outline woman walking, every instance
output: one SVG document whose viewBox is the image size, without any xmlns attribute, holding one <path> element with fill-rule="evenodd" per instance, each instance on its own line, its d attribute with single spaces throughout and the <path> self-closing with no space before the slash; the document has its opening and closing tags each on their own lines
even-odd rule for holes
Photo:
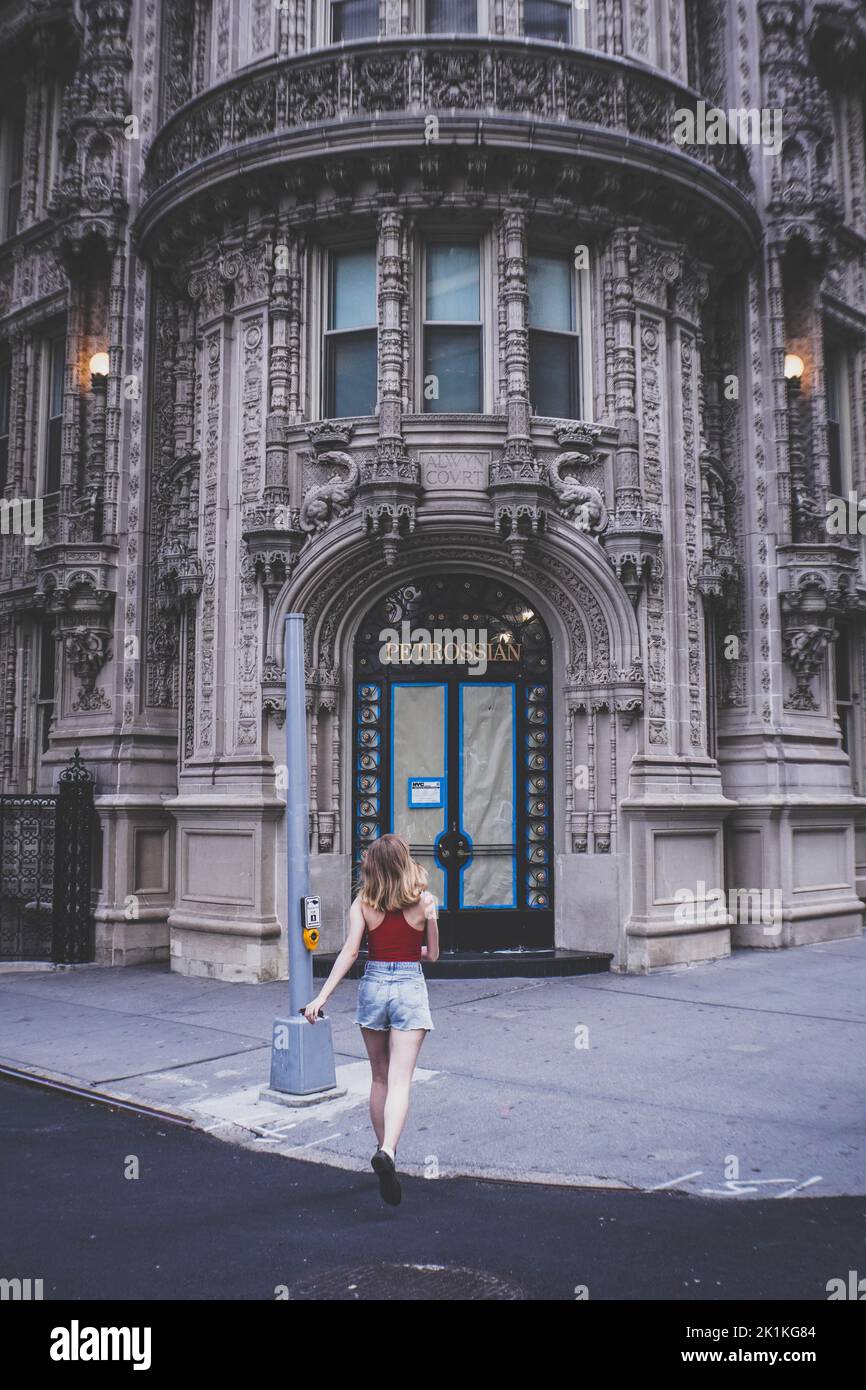
<svg viewBox="0 0 866 1390">
<path fill-rule="evenodd" d="M 348 936 L 320 993 L 303 1011 L 309 1022 L 314 1023 L 323 1006 L 358 957 L 365 930 L 368 938 L 368 960 L 359 986 L 356 1022 L 360 1027 L 371 1064 L 370 1118 L 379 1145 L 370 1162 L 378 1177 L 382 1198 L 391 1205 L 399 1205 L 402 1193 L 396 1169 L 396 1151 L 408 1111 L 411 1081 L 424 1037 L 433 1027 L 421 960 L 437 961 L 439 946 L 435 899 L 427 889 L 427 872 L 411 858 L 409 843 L 400 835 L 387 834 L 369 844 L 361 865 L 360 890 L 350 907 Z"/>
</svg>

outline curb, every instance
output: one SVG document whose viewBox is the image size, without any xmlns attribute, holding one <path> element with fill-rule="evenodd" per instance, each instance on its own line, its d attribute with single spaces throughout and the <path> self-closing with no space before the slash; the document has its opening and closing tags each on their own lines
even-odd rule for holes
<svg viewBox="0 0 866 1390">
<path fill-rule="evenodd" d="M 84 1099 L 131 1110 L 149 1117 L 182 1124 L 224 1142 L 237 1144 L 251 1150 L 263 1152 L 262 1140 L 269 1141 L 269 1152 L 306 1163 L 366 1174 L 370 1171 L 368 1162 L 349 1156 L 311 1151 L 307 1148 L 291 1146 L 262 1130 L 255 1130 L 229 1120 L 218 1121 L 217 1117 L 191 1113 L 178 1109 L 156 1109 L 121 1091 L 98 1090 L 76 1082 L 67 1074 L 10 1065 L 0 1061 L 0 1077 L 59 1091 Z M 503 1169 L 469 1166 L 461 1168 L 441 1167 L 433 1177 L 421 1164 L 401 1166 L 401 1175 L 429 1181 L 459 1178 L 513 1184 L 641 1192 L 646 1190 L 616 1179 L 555 1173 L 537 1174 Z"/>
<path fill-rule="evenodd" d="M 59 1091 L 83 1099 L 124 1108 L 152 1117 L 197 1128 L 196 1117 L 182 1110 L 172 1110 L 153 1107 L 124 1092 L 110 1092 L 96 1089 L 75 1081 L 67 1074 L 53 1072 L 46 1069 L 37 1070 L 20 1066 L 12 1066 L 0 1060 L 0 1077 Z"/>
</svg>

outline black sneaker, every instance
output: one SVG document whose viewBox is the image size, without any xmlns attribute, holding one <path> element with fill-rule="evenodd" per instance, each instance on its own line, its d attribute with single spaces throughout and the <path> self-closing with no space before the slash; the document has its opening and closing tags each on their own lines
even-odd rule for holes
<svg viewBox="0 0 866 1390">
<path fill-rule="evenodd" d="M 385 1202 L 395 1206 L 400 1204 L 402 1195 L 400 1183 L 397 1176 L 395 1164 L 389 1153 L 379 1148 L 371 1159 L 371 1164 L 379 1179 L 380 1193 Z"/>
</svg>

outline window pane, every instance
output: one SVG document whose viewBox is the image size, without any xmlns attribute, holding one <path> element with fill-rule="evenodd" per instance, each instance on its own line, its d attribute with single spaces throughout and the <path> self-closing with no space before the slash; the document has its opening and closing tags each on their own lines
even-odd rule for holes
<svg viewBox="0 0 866 1390">
<path fill-rule="evenodd" d="M 332 329 L 348 329 L 375 325 L 377 321 L 376 304 L 376 268 L 375 253 L 372 248 L 360 248 L 344 252 L 336 253 L 331 256 L 331 289 L 328 327 Z"/>
<path fill-rule="evenodd" d="M 15 120 L 10 124 L 10 139 L 9 158 L 10 182 L 20 181 L 23 174 L 24 136 L 25 130 L 23 121 Z"/>
<path fill-rule="evenodd" d="M 53 623 L 45 623 L 42 628 L 41 639 L 39 698 L 46 700 L 53 700 L 55 692 L 55 670 L 57 642 L 54 635 Z"/>
<path fill-rule="evenodd" d="M 325 417 L 364 416 L 375 414 L 377 393 L 377 333 L 373 330 L 329 338 L 327 342 L 327 395 L 325 407 Z"/>
<path fill-rule="evenodd" d="M 575 337 L 537 332 L 530 333 L 530 395 L 533 411 L 537 415 L 571 419 L 579 419 L 578 362 L 578 341 Z"/>
<path fill-rule="evenodd" d="M 427 247 L 426 268 L 426 319 L 475 323 L 480 319 L 479 248 L 473 245 L 432 243 Z"/>
<path fill-rule="evenodd" d="M 426 33 L 477 33 L 477 0 L 426 0 Z"/>
<path fill-rule="evenodd" d="M 9 239 L 16 234 L 21 200 L 21 181 L 9 186 L 7 195 L 6 218 L 6 235 Z"/>
<path fill-rule="evenodd" d="M 424 410 L 434 412 L 481 412 L 481 371 L 480 330 L 476 328 L 429 328 L 425 329 Z M 428 399 L 430 392 L 430 378 L 435 378 L 433 385 L 439 395 Z"/>
<path fill-rule="evenodd" d="M 10 414 L 11 366 L 7 363 L 0 366 L 0 436 L 9 435 Z"/>
<path fill-rule="evenodd" d="M 524 0 L 524 35 L 529 37 L 566 43 L 570 42 L 570 6 L 553 0 Z"/>
<path fill-rule="evenodd" d="M 54 339 L 51 345 L 51 370 L 49 390 L 49 416 L 54 417 L 62 414 L 63 408 L 64 375 L 65 365 L 65 338 Z"/>
<path fill-rule="evenodd" d="M 832 347 L 826 351 L 825 362 L 826 404 L 828 418 L 834 421 L 840 421 L 840 405 L 841 401 L 840 378 L 842 365 L 841 354 L 838 348 Z"/>
<path fill-rule="evenodd" d="M 378 0 L 342 0 L 332 5 L 332 41 L 338 42 L 378 35 L 378 23 L 379 11 Z"/>
<path fill-rule="evenodd" d="M 843 491 L 841 433 L 839 423 L 828 419 L 827 427 L 829 458 L 829 485 L 831 493 L 835 496 L 841 496 Z"/>
<path fill-rule="evenodd" d="M 531 327 L 567 332 L 575 331 L 574 297 L 571 263 L 567 257 L 545 256 L 530 256 L 528 262 L 529 323 Z"/>
<path fill-rule="evenodd" d="M 51 493 L 59 490 L 60 484 L 62 429 L 62 419 L 58 417 L 48 421 L 46 470 L 45 481 L 45 493 Z"/>
<path fill-rule="evenodd" d="M 837 621 L 835 625 L 838 635 L 833 645 L 835 665 L 836 689 L 836 696 L 838 701 L 846 701 L 851 699 L 851 689 L 848 632 L 845 624 Z"/>
<path fill-rule="evenodd" d="M 3 364 L 0 368 L 0 495 L 5 489 L 8 478 L 8 461 L 10 416 L 11 369 L 9 364 Z"/>
<path fill-rule="evenodd" d="M 835 495 L 842 495 L 847 461 L 847 443 L 843 429 L 844 411 L 844 394 L 846 387 L 846 361 L 844 353 L 837 345 L 830 345 L 825 352 L 825 379 L 829 465 L 829 483 L 831 492 Z"/>
</svg>

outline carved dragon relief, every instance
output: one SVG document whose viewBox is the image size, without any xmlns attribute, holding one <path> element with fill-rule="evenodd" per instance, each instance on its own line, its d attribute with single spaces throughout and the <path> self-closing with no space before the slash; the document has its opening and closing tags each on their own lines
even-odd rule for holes
<svg viewBox="0 0 866 1390">
<path fill-rule="evenodd" d="M 332 474 L 327 483 L 316 485 L 308 489 L 301 503 L 299 525 L 302 530 L 313 537 L 325 530 L 332 520 L 345 515 L 351 510 L 360 482 L 360 472 L 358 464 L 349 453 L 341 451 L 330 451 L 319 454 L 317 462 L 324 465 L 336 466 L 345 470 L 345 478 L 338 471 Z"/>
<path fill-rule="evenodd" d="M 599 535 L 608 525 L 608 514 L 602 493 L 597 487 L 582 484 L 576 477 L 564 475 L 563 469 L 570 467 L 585 467 L 588 460 L 585 452 L 562 452 L 548 464 L 548 474 L 551 487 L 557 498 L 558 511 L 574 521 L 576 528 L 593 535 Z"/>
</svg>

